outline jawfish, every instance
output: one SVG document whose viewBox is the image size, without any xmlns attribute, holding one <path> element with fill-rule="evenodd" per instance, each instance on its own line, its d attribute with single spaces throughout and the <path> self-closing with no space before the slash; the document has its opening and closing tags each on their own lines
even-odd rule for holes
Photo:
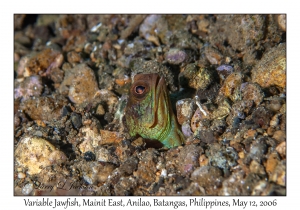
<svg viewBox="0 0 300 210">
<path fill-rule="evenodd" d="M 146 139 L 153 140 L 157 140 L 165 146 L 165 147 L 170 148 L 184 144 L 184 137 L 180 129 L 173 111 L 167 89 L 165 79 L 154 73 L 152 74 L 139 74 L 135 75 L 133 84 L 131 86 L 128 101 L 125 110 L 125 117 L 127 126 L 129 130 L 129 134 L 134 137 L 134 136 L 139 135 Z"/>
</svg>

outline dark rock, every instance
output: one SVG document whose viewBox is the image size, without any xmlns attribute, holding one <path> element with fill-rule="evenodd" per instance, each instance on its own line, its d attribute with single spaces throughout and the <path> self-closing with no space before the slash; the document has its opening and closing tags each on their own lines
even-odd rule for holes
<svg viewBox="0 0 300 210">
<path fill-rule="evenodd" d="M 120 170 L 120 171 L 124 173 L 126 175 L 130 175 L 135 171 L 136 171 L 138 164 L 138 159 L 134 157 L 132 157 L 128 158 L 122 165 L 121 163 Z"/>
<path fill-rule="evenodd" d="M 199 162 L 198 160 L 201 154 L 202 152 L 203 154 L 203 149 L 200 147 L 193 144 L 185 146 L 183 149 L 180 150 L 178 160 L 178 168 L 181 173 L 181 174 L 185 175 L 189 174 L 197 167 L 199 167 Z"/>
<path fill-rule="evenodd" d="M 236 162 L 238 158 L 237 152 L 232 147 L 228 147 L 226 148 L 216 143 L 210 145 L 208 150 L 205 151 L 205 153 L 208 158 L 211 165 L 214 166 L 221 168 L 224 172 L 227 176 L 229 172 L 231 167 L 232 167 L 238 164 Z"/>
<path fill-rule="evenodd" d="M 94 161 L 96 158 L 95 154 L 93 152 L 89 151 L 85 153 L 84 154 L 84 159 L 87 161 Z"/>
<path fill-rule="evenodd" d="M 252 114 L 252 118 L 255 124 L 263 128 L 267 128 L 268 124 L 269 125 L 271 117 L 272 117 L 272 112 L 267 109 L 263 107 L 259 107 L 255 109 Z"/>
<path fill-rule="evenodd" d="M 71 114 L 71 121 L 73 126 L 77 129 L 79 129 L 82 125 L 82 120 L 81 115 L 74 112 Z"/>
<path fill-rule="evenodd" d="M 192 172 L 191 179 L 196 182 L 201 186 L 205 188 L 209 194 L 214 195 L 218 194 L 217 193 L 217 191 L 215 189 L 221 186 L 221 183 L 223 179 L 222 176 L 222 171 L 216 167 L 212 166 L 204 166 L 197 168 L 193 173 Z"/>
<path fill-rule="evenodd" d="M 255 187 L 259 182 L 259 181 L 263 180 L 263 178 L 257 174 L 251 173 L 249 173 L 245 180 L 245 182 L 243 186 L 243 193 L 246 195 L 251 195 L 251 194 Z"/>
</svg>

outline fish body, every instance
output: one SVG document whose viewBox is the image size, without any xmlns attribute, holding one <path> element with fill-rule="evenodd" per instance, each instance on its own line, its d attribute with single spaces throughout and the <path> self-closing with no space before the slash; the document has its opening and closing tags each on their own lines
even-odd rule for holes
<svg viewBox="0 0 300 210">
<path fill-rule="evenodd" d="M 139 135 L 144 138 L 152 140 L 159 140 L 164 146 L 169 148 L 178 146 L 184 143 L 184 136 L 180 130 L 175 116 L 173 112 L 164 77 L 161 77 L 157 74 L 137 74 L 134 78 L 134 82 L 130 89 L 129 98 L 126 106 L 125 113 L 126 122 L 130 135 L 133 136 Z"/>
</svg>

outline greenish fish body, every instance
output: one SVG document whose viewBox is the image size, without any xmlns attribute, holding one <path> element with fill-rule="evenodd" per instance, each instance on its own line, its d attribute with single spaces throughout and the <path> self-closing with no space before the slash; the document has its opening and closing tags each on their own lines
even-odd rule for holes
<svg viewBox="0 0 300 210">
<path fill-rule="evenodd" d="M 126 122 L 130 135 L 133 136 L 139 135 L 143 138 L 160 141 L 164 146 L 169 148 L 178 146 L 184 143 L 184 136 L 180 130 L 175 116 L 173 112 L 164 78 L 159 76 L 158 74 L 139 74 L 134 77 L 134 82 L 131 87 L 128 101 L 125 113 Z"/>
</svg>

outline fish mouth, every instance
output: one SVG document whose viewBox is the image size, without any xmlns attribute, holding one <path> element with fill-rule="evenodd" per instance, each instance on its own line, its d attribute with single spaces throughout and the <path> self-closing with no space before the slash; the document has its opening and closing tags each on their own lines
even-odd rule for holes
<svg viewBox="0 0 300 210">
<path fill-rule="evenodd" d="M 158 82 L 157 87 L 160 87 L 165 85 L 166 83 L 164 77 L 162 77 L 158 76 Z"/>
<path fill-rule="evenodd" d="M 158 83 L 155 86 L 154 102 L 155 106 L 154 112 L 157 113 L 158 104 L 160 97 L 160 96 L 162 93 L 165 83 L 164 77 L 159 77 L 161 76 L 157 75 L 156 83 Z"/>
<path fill-rule="evenodd" d="M 156 126 L 158 118 L 158 110 L 160 101 L 158 100 L 163 100 L 164 98 L 164 91 L 166 91 L 165 86 L 166 83 L 164 77 L 160 77 L 159 75 L 156 75 L 156 85 L 152 88 L 154 88 L 154 91 L 152 91 L 156 94 L 153 94 L 153 114 L 154 116 L 152 124 L 149 128 L 152 128 Z"/>
</svg>

